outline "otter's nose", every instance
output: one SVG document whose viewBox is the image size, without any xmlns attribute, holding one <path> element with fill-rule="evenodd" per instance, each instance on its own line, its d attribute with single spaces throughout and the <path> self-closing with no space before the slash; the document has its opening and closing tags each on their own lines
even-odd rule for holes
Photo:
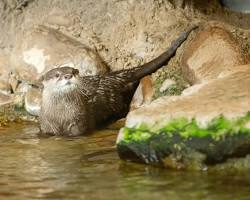
<svg viewBox="0 0 250 200">
<path fill-rule="evenodd" d="M 66 79 L 71 79 L 73 75 L 71 74 L 67 74 L 63 77 Z"/>
</svg>

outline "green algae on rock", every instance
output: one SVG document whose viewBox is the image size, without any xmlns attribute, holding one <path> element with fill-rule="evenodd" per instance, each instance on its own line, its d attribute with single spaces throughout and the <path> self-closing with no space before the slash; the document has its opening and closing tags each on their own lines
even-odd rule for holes
<svg viewBox="0 0 250 200">
<path fill-rule="evenodd" d="M 250 100 L 250 92 L 249 88 L 250 82 L 250 65 L 235 66 L 222 72 L 219 77 L 212 79 L 200 84 L 195 85 L 183 91 L 182 95 L 173 97 L 161 97 L 151 103 L 131 112 L 127 116 L 125 126 L 120 132 L 117 143 L 117 147 L 121 158 L 128 160 L 134 160 L 146 163 L 155 164 L 160 164 L 168 167 L 180 169 L 207 169 L 208 166 L 213 166 L 227 162 L 231 159 L 235 159 L 244 158 L 250 154 Z"/>
<path fill-rule="evenodd" d="M 157 134 L 164 133 L 170 135 L 174 133 L 178 133 L 181 136 L 185 138 L 192 137 L 201 137 L 210 136 L 215 139 L 218 139 L 226 135 L 234 135 L 240 133 L 245 133 L 250 135 L 250 127 L 248 127 L 248 123 L 250 123 L 250 111 L 245 116 L 235 119 L 229 120 L 222 115 L 210 121 L 206 127 L 200 127 L 195 119 L 189 120 L 185 118 L 175 119 L 172 120 L 162 127 L 157 129 L 157 125 L 150 127 L 145 124 L 142 124 L 134 128 L 129 128 L 127 127 L 123 128 L 124 137 L 124 141 L 138 141 L 147 139 L 153 135 L 151 134 Z"/>
<path fill-rule="evenodd" d="M 162 127 L 161 128 L 151 127 L 144 124 L 133 128 L 126 127 L 121 129 L 122 135 L 117 142 L 117 146 L 120 157 L 127 160 L 140 161 L 140 162 L 163 165 L 173 168 L 206 169 L 207 166 L 222 163 L 231 158 L 241 158 L 247 156 L 250 152 L 250 129 L 249 125 L 250 121 L 250 111 L 244 116 L 230 120 L 222 116 L 214 119 L 205 127 L 200 127 L 194 119 L 190 121 L 184 118 L 176 119 L 172 120 Z"/>
</svg>

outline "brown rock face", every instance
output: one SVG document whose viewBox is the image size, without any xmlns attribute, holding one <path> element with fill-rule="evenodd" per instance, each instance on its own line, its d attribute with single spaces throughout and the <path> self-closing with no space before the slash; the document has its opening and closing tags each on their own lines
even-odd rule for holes
<svg viewBox="0 0 250 200">
<path fill-rule="evenodd" d="M 9 63 L 9 57 L 6 55 L 0 53 L 0 77 L 3 78 L 8 79 L 9 77 L 10 72 Z"/>
<path fill-rule="evenodd" d="M 178 97 L 163 97 L 158 99 L 150 104 L 143 107 L 137 110 L 130 112 L 127 118 L 126 126 L 131 127 L 143 123 L 154 125 L 156 123 L 165 123 L 171 119 L 184 117 L 190 119 L 195 118 L 202 127 L 213 119 L 221 114 L 230 119 L 239 117 L 250 111 L 250 64 L 242 66 L 235 66 L 235 70 L 224 74 L 220 78 L 211 80 L 205 83 L 193 86 L 184 91 L 182 95 Z"/>
<path fill-rule="evenodd" d="M 11 93 L 11 86 L 8 81 L 8 80 L 0 78 L 0 92 L 5 93 L 3 94 L 7 94 Z"/>
<path fill-rule="evenodd" d="M 7 94 L 11 93 L 12 89 L 12 87 L 10 83 L 10 77 L 11 71 L 9 65 L 9 57 L 7 55 L 3 54 L 0 53 L 0 92 L 4 93 L 2 94 Z"/>
<path fill-rule="evenodd" d="M 79 69 L 81 75 L 90 75 L 101 74 L 105 73 L 108 69 L 102 62 L 100 58 L 97 53 L 85 46 L 79 42 L 53 29 L 43 26 L 39 26 L 25 33 L 24 38 L 20 38 L 14 49 L 11 57 L 11 61 L 12 67 L 22 80 L 31 81 L 35 80 L 43 73 L 55 67 L 65 66 L 65 65 L 73 67 Z"/>
<path fill-rule="evenodd" d="M 185 51 L 183 55 L 183 71 L 186 79 L 192 84 L 196 83 L 200 83 L 217 77 L 221 72 L 230 68 L 234 66 L 240 65 L 247 64 L 247 59 L 242 54 L 240 48 L 237 43 L 233 38 L 230 33 L 223 29 L 218 27 L 210 27 L 198 33 L 196 37 Z"/>
<path fill-rule="evenodd" d="M 0 93 L 0 106 L 5 106 L 3 105 L 10 104 L 12 102 L 12 98 L 11 95 L 7 95 L 2 93 Z"/>
</svg>

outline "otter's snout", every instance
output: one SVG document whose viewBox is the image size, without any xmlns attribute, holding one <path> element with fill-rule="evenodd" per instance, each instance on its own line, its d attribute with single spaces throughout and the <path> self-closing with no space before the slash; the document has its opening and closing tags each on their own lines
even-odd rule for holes
<svg viewBox="0 0 250 200">
<path fill-rule="evenodd" d="M 69 80 L 70 79 L 74 76 L 71 74 L 67 74 L 63 76 L 65 77 L 64 78 Z"/>
</svg>

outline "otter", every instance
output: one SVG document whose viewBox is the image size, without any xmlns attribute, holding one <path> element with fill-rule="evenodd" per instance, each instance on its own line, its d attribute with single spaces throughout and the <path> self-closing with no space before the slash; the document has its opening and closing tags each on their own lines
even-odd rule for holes
<svg viewBox="0 0 250 200">
<path fill-rule="evenodd" d="M 169 49 L 168 49 L 158 57 L 147 63 L 141 66 L 130 69 L 110 72 L 103 75 L 85 76 L 79 76 L 79 70 L 69 67 L 54 68 L 43 75 L 40 79 L 43 84 L 42 102 L 40 114 L 39 113 L 40 129 L 42 134 L 69 136 L 77 136 L 91 133 L 94 129 L 102 126 L 112 121 L 125 117 L 129 110 L 130 103 L 141 78 L 154 72 L 165 64 L 174 56 L 177 49 L 187 38 L 190 32 L 198 27 L 192 27 L 181 35 L 178 39 L 174 41 Z"/>
</svg>

